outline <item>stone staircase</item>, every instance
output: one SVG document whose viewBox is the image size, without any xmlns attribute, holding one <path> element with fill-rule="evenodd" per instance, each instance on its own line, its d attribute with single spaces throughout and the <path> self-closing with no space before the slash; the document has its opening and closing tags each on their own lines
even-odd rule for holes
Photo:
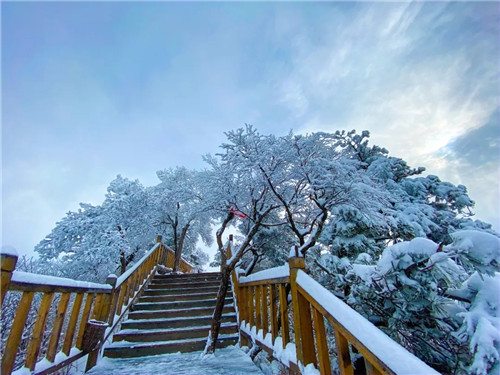
<svg viewBox="0 0 500 375">
<path fill-rule="evenodd" d="M 156 275 L 143 294 L 131 308 L 127 319 L 122 323 L 120 331 L 114 334 L 112 343 L 105 348 L 104 356 L 115 358 L 126 358 L 178 352 L 189 352 L 203 350 L 205 346 L 215 305 L 220 279 L 220 273 L 202 273 L 200 274 L 168 275 Z M 236 317 L 231 289 L 229 289 L 225 302 L 220 333 L 217 347 L 224 347 L 235 344 L 238 339 Z"/>
</svg>

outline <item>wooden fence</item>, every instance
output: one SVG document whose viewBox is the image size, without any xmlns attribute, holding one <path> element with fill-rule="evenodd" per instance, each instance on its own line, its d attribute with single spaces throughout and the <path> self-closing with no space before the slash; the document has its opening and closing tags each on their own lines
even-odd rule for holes
<svg viewBox="0 0 500 375">
<path fill-rule="evenodd" d="M 305 260 L 301 257 L 292 257 L 285 266 L 259 272 L 248 277 L 242 277 L 239 270 L 234 271 L 232 279 L 234 291 L 236 295 L 240 328 L 240 341 L 244 346 L 251 342 L 258 345 L 295 373 L 303 373 L 305 366 L 312 365 L 323 375 L 332 375 L 331 357 L 338 359 L 335 368 L 343 375 L 360 374 L 360 368 L 354 369 L 352 357 L 362 355 L 364 359 L 364 373 L 368 375 L 387 374 L 433 375 L 438 373 L 390 338 L 370 322 L 339 299 L 305 273 Z M 330 348 L 328 338 L 334 336 L 335 346 Z"/>
<path fill-rule="evenodd" d="M 17 307 L 8 306 L 15 309 L 14 318 L 10 326 L 1 361 L 1 374 L 10 375 L 13 370 L 23 364 L 19 360 L 23 357 L 25 367 L 35 374 L 49 374 L 87 355 L 86 371 L 95 365 L 103 342 L 111 335 L 139 294 L 155 274 L 158 263 L 172 268 L 174 261 L 174 252 L 162 244 L 160 235 L 156 244 L 141 260 L 119 277 L 110 274 L 104 285 L 15 271 L 17 256 L 13 254 L 1 254 L 1 298 L 0 311 L 7 307 L 2 305 L 7 293 L 22 293 Z M 30 328 L 32 332 L 27 331 L 26 324 L 30 311 L 37 308 L 36 319 Z M 180 269 L 184 272 L 192 272 L 193 266 L 181 258 Z M 53 316 L 51 327 L 46 327 L 50 310 Z M 38 306 L 31 306 L 36 296 L 40 302 Z M 41 353 L 45 354 L 45 359 L 40 359 Z M 21 345 L 24 353 L 20 357 Z M 57 307 L 53 306 L 57 299 Z"/>
</svg>

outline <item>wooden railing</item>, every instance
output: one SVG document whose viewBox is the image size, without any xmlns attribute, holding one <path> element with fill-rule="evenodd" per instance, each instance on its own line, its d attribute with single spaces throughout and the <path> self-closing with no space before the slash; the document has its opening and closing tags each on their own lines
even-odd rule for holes
<svg viewBox="0 0 500 375">
<path fill-rule="evenodd" d="M 331 356 L 338 358 L 335 368 L 343 375 L 354 374 L 352 356 L 363 355 L 365 367 L 364 373 L 368 375 L 385 374 L 414 374 L 430 375 L 438 373 L 390 338 L 366 319 L 306 274 L 304 257 L 291 257 L 287 265 L 264 271 L 243 278 L 238 270 L 233 273 L 233 286 L 237 301 L 241 344 L 247 345 L 251 342 L 259 346 L 295 373 L 305 373 L 305 367 L 313 365 L 321 375 L 332 374 Z M 358 365 L 356 373 L 361 373 Z M 291 302 L 287 301 L 290 292 Z M 329 346 L 335 341 L 334 347 Z"/>
<path fill-rule="evenodd" d="M 95 366 L 102 343 L 111 335 L 139 294 L 155 274 L 158 263 L 172 268 L 174 261 L 174 252 L 162 244 L 160 235 L 156 244 L 141 260 L 119 277 L 110 274 L 104 285 L 15 271 L 17 255 L 11 254 L 1 254 L 1 297 L 0 312 L 8 307 L 12 309 L 14 318 L 10 327 L 1 326 L 3 332 L 9 334 L 3 349 L 1 364 L 1 373 L 7 375 L 24 363 L 20 361 L 23 357 L 25 367 L 35 374 L 48 374 L 68 365 L 88 354 L 85 371 Z M 4 306 L 4 300 L 7 294 L 15 295 L 21 293 L 20 300 L 17 306 Z M 184 272 L 192 272 L 194 267 L 181 258 L 180 269 Z M 31 309 L 33 317 L 36 309 L 36 320 L 27 328 L 27 322 Z M 98 326 L 108 328 L 96 338 Z M 51 327 L 46 327 L 48 318 L 51 313 L 53 317 Z M 46 356 L 40 361 L 40 353 Z M 39 302 L 32 306 L 34 299 Z M 53 304 L 57 300 L 57 309 Z"/>
</svg>

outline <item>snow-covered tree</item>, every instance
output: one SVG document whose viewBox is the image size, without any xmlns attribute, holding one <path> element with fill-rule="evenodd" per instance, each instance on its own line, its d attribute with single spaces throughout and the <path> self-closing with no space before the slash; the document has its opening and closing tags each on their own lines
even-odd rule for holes
<svg viewBox="0 0 500 375">
<path fill-rule="evenodd" d="M 386 198 L 383 193 L 375 188 L 375 184 L 363 170 L 361 162 L 352 158 L 347 147 L 342 144 L 343 138 L 335 134 L 317 133 L 306 136 L 289 134 L 282 137 L 261 134 L 250 126 L 226 133 L 229 142 L 222 145 L 224 153 L 206 158 L 211 168 L 207 173 L 207 187 L 216 212 L 220 213 L 221 227 L 217 234 L 217 239 L 223 280 L 218 298 L 222 304 L 227 286 L 223 285 L 230 273 L 246 254 L 252 254 L 254 261 L 266 256 L 268 260 L 285 259 L 284 251 L 292 245 L 297 246 L 297 256 L 303 256 L 316 245 L 331 210 L 341 205 L 359 210 L 369 206 L 374 213 Z M 234 217 L 235 210 L 245 217 L 237 226 L 243 237 L 235 249 L 231 259 L 227 257 L 221 238 L 223 232 Z M 223 307 L 218 304 L 214 315 L 215 319 L 208 347 L 212 350 L 217 334 L 217 318 Z M 276 253 L 271 255 L 270 244 Z M 278 230 L 283 233 L 279 236 L 275 235 Z M 250 261 L 250 270 L 255 262 Z"/>
<path fill-rule="evenodd" d="M 106 197 L 102 205 L 80 204 L 80 209 L 76 212 L 70 212 L 59 222 L 49 235 L 40 242 L 34 249 L 40 254 L 40 259 L 48 264 L 58 264 L 62 276 L 86 280 L 102 281 L 108 274 L 123 271 L 123 258 L 128 263 L 132 262 L 135 256 L 139 255 L 154 241 L 155 231 L 143 218 L 147 215 L 148 209 L 144 187 L 137 181 L 132 181 L 119 176 L 110 183 Z"/>
<path fill-rule="evenodd" d="M 203 255 L 196 247 L 199 237 L 209 247 L 213 240 L 211 231 L 212 217 L 203 196 L 205 190 L 202 186 L 204 182 L 198 172 L 181 167 L 173 169 L 158 171 L 157 175 L 161 183 L 148 190 L 155 205 L 154 213 L 154 227 L 167 234 L 166 240 L 175 252 L 174 272 L 178 270 L 181 255 L 187 255 L 193 262 L 198 263 L 196 257 L 204 259 Z"/>
<path fill-rule="evenodd" d="M 342 262 L 338 259 L 328 259 L 339 268 L 329 266 L 331 270 L 339 271 L 345 275 L 345 283 L 350 285 L 346 301 L 410 350 L 443 373 L 474 374 L 494 373 L 498 369 L 500 356 L 500 334 L 498 330 L 499 312 L 498 280 L 500 268 L 500 238 L 488 233 L 470 230 L 451 233 L 452 243 L 446 246 L 424 238 L 417 238 L 387 247 L 378 260 L 374 261 L 365 256 L 352 261 L 344 257 Z"/>
<path fill-rule="evenodd" d="M 57 264 L 61 276 L 85 280 L 100 281 L 104 280 L 108 274 L 124 272 L 127 266 L 143 255 L 153 245 L 157 235 L 162 235 L 168 244 L 173 245 L 179 258 L 183 248 L 188 248 L 188 259 L 199 266 L 206 262 L 206 256 L 196 246 L 199 236 L 207 244 L 211 243 L 210 232 L 211 224 L 210 217 L 202 210 L 194 173 L 182 168 L 177 170 L 157 172 L 162 183 L 147 189 L 138 180 L 133 181 L 119 176 L 109 184 L 104 202 L 100 205 L 80 204 L 80 209 L 76 212 L 70 212 L 59 222 L 49 235 L 35 247 L 42 261 L 49 265 Z"/>
</svg>

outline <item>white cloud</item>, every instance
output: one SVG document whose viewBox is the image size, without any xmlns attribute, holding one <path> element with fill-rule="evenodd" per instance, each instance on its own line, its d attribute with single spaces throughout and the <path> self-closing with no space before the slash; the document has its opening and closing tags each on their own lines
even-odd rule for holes
<svg viewBox="0 0 500 375">
<path fill-rule="evenodd" d="M 486 33 L 480 38 L 473 33 L 478 32 L 467 23 L 471 9 L 448 8 L 448 4 L 424 4 L 407 3 L 365 6 L 352 18 L 337 19 L 336 29 L 340 32 L 334 33 L 331 25 L 323 26 L 324 39 L 321 43 L 308 39 L 306 31 L 298 29 L 299 50 L 293 55 L 293 69 L 288 80 L 301 89 L 301 100 L 309 102 L 309 111 L 303 115 L 303 122 L 296 132 L 329 131 L 340 129 L 370 130 L 373 143 L 388 148 L 392 155 L 401 157 L 414 166 L 425 166 L 429 173 L 437 174 L 444 180 L 468 186 L 471 196 L 476 199 L 476 212 L 486 220 L 498 221 L 498 163 L 486 163 L 479 168 L 462 160 L 436 157 L 436 153 L 454 140 L 484 125 L 497 108 L 500 97 L 498 88 L 499 71 L 492 43 L 498 43 L 498 34 Z M 453 36 L 461 41 L 454 46 L 447 45 Z M 450 33 L 454 28 L 457 35 Z M 445 36 L 443 30 L 448 30 Z"/>
</svg>

